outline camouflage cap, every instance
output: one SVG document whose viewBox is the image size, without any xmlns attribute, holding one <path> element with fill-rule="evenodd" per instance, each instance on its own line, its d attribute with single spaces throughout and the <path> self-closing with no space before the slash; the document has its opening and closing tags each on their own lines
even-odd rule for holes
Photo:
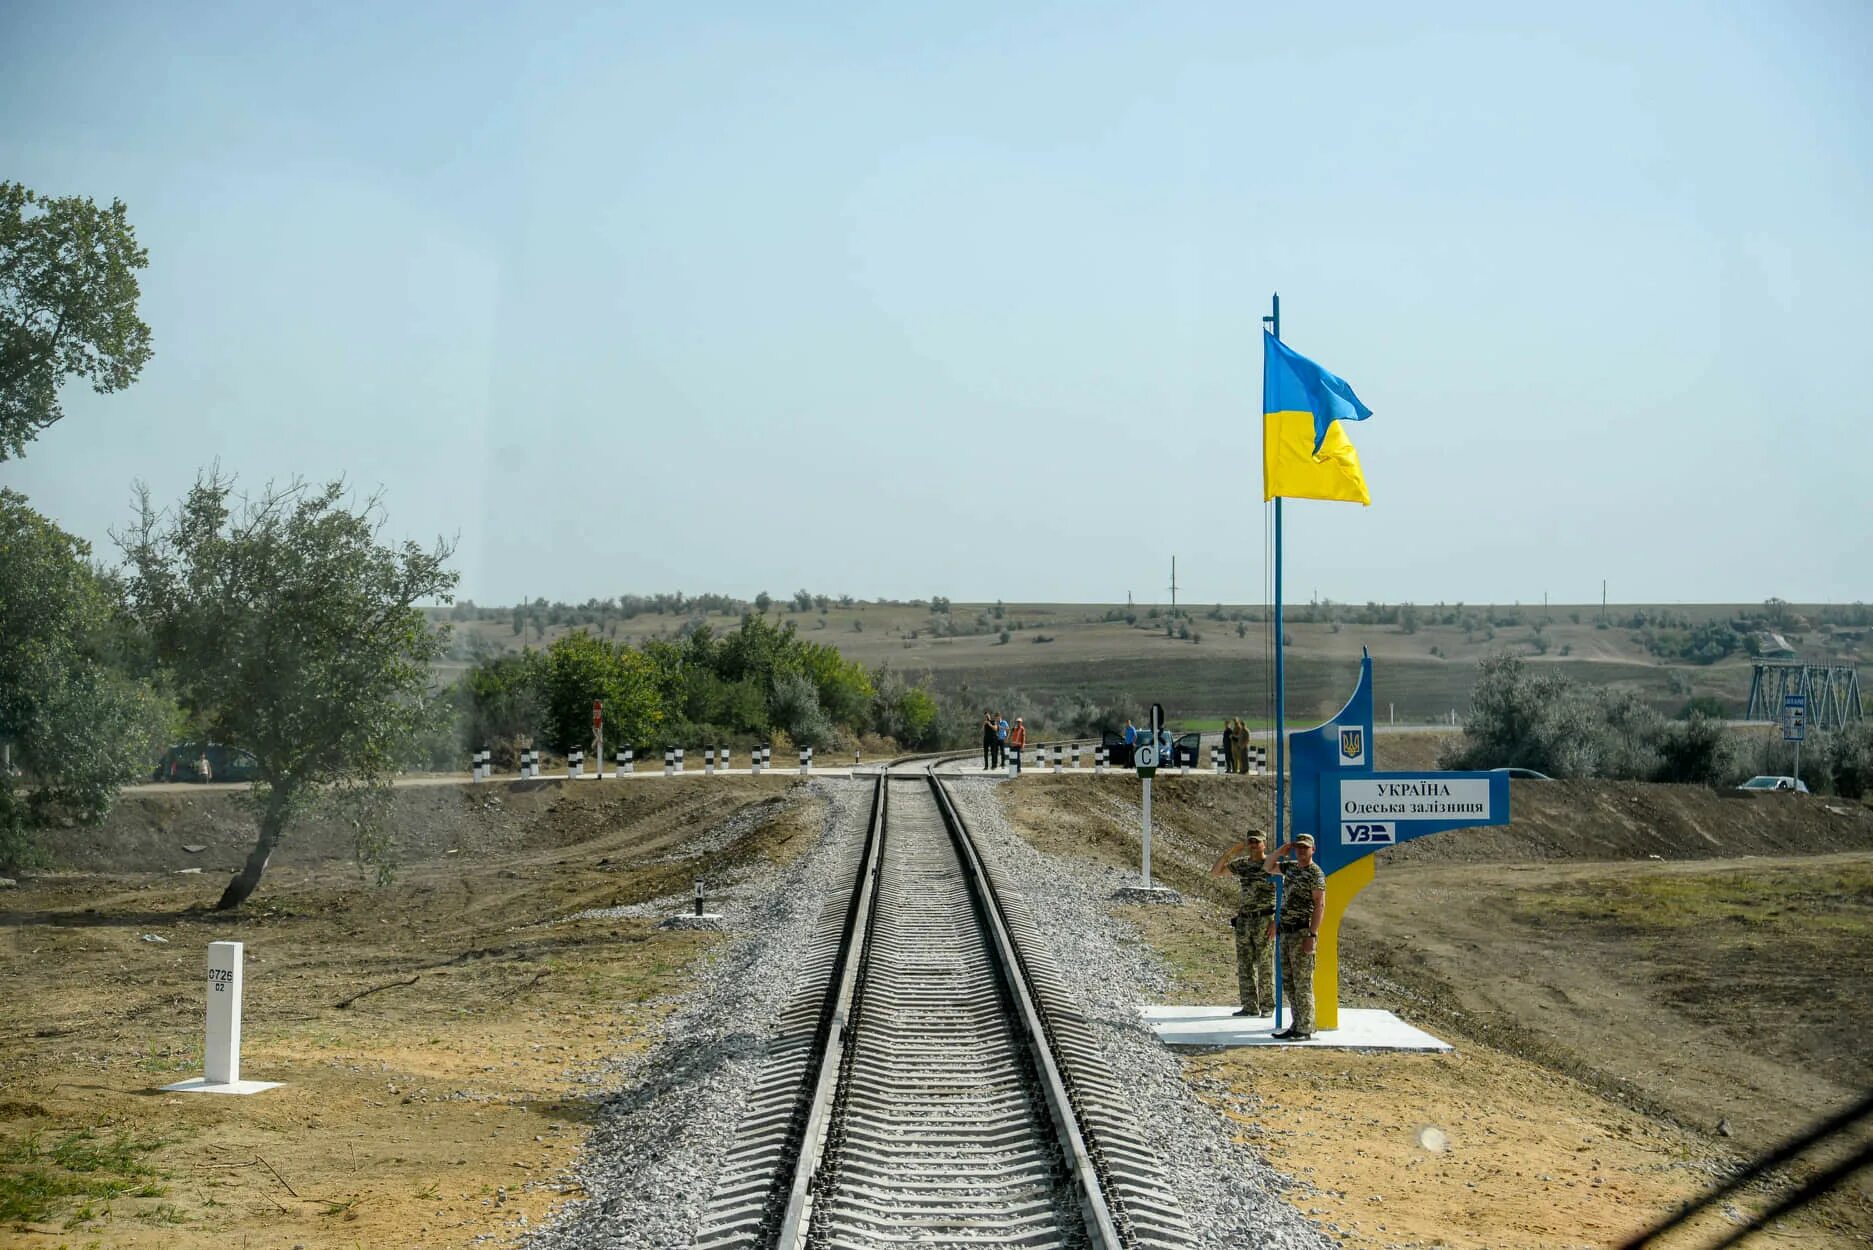
<svg viewBox="0 0 1873 1250">
<path fill-rule="evenodd" d="M 1303 845 L 1312 846 L 1315 844 L 1315 840 L 1311 834 L 1301 834 L 1293 839 L 1295 846 Z"/>
<path fill-rule="evenodd" d="M 1245 833 L 1243 840 L 1250 841 L 1265 842 L 1265 836 L 1260 830 L 1250 830 Z"/>
</svg>

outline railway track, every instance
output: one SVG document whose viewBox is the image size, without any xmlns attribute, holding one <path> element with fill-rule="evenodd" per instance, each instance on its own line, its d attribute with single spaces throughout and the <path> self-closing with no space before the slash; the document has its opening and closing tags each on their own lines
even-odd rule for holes
<svg viewBox="0 0 1873 1250">
<path fill-rule="evenodd" d="M 775 1250 L 1016 1246 L 1081 1250 L 1189 1247 L 1182 1214 L 1148 1146 L 1131 1135 L 1132 1113 L 1019 897 L 997 888 L 939 779 L 929 767 L 912 774 L 880 772 L 865 844 L 851 856 L 849 887 L 829 902 L 815 930 L 804 984 L 784 1015 L 694 1245 L 699 1250 Z"/>
</svg>

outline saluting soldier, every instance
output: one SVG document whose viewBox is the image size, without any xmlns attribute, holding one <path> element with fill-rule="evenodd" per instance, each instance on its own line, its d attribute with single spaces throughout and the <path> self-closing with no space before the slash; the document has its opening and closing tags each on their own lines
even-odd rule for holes
<svg viewBox="0 0 1873 1250">
<path fill-rule="evenodd" d="M 1269 854 L 1263 867 L 1270 876 L 1283 876 L 1286 884 L 1278 925 L 1282 936 L 1281 949 L 1282 974 L 1292 1006 L 1292 1024 L 1271 1036 L 1302 1041 L 1314 1035 L 1313 977 L 1317 939 L 1323 921 L 1326 880 L 1323 870 L 1313 862 L 1314 837 L 1303 833 Z M 1282 862 L 1282 856 L 1292 849 L 1294 861 Z"/>
<path fill-rule="evenodd" d="M 1235 934 L 1240 1007 L 1236 1016 L 1262 1016 L 1273 1014 L 1273 956 L 1275 927 L 1275 888 L 1265 868 L 1265 839 L 1260 831 L 1251 831 L 1245 838 L 1224 852 L 1214 864 L 1210 875 L 1219 877 L 1227 873 L 1237 877 L 1240 885 L 1239 909 L 1230 922 Z"/>
</svg>

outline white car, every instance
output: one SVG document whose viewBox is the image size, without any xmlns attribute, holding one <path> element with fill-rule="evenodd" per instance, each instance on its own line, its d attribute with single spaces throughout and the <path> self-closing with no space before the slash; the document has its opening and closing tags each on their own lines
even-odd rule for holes
<svg viewBox="0 0 1873 1250">
<path fill-rule="evenodd" d="M 1798 778 L 1788 776 L 1761 775 L 1750 778 L 1737 789 L 1747 791 L 1790 792 L 1809 793 L 1808 787 Z"/>
</svg>

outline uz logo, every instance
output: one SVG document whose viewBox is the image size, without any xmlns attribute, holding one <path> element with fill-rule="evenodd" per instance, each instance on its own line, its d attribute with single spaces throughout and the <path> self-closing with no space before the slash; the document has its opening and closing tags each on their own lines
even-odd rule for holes
<svg viewBox="0 0 1873 1250">
<path fill-rule="evenodd" d="M 1393 825 L 1388 822 L 1368 822 L 1364 823 L 1342 823 L 1342 845 L 1360 845 L 1391 844 L 1395 842 Z"/>
</svg>

